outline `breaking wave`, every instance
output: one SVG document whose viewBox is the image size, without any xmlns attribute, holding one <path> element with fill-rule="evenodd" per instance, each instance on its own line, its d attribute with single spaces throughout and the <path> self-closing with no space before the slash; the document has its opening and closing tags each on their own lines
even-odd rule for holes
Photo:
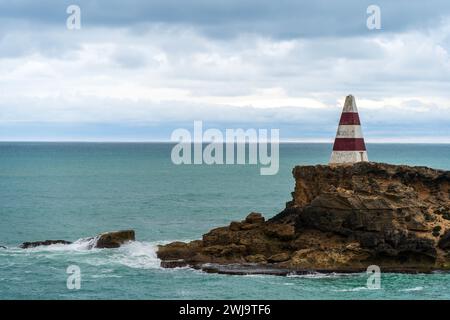
<svg viewBox="0 0 450 320">
<path fill-rule="evenodd" d="M 125 266 L 130 268 L 149 269 L 160 268 L 160 261 L 157 257 L 156 253 L 158 245 L 170 242 L 166 241 L 150 242 L 136 241 L 125 243 L 121 247 L 112 249 L 104 249 L 94 248 L 98 238 L 82 238 L 70 244 L 55 244 L 47 246 L 40 246 L 26 249 L 16 248 L 10 248 L 3 250 L 3 254 L 18 255 L 34 255 L 45 258 L 53 259 L 60 258 L 64 258 L 71 261 L 75 258 L 79 262 L 94 266 Z"/>
</svg>

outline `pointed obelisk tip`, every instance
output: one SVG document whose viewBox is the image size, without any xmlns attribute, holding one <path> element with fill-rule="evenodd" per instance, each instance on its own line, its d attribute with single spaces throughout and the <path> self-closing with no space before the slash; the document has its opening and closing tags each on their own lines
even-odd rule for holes
<svg viewBox="0 0 450 320">
<path fill-rule="evenodd" d="M 356 105 L 355 99 L 353 95 L 349 94 L 351 95 L 347 95 L 345 99 L 343 111 L 346 112 L 358 112 Z"/>
</svg>

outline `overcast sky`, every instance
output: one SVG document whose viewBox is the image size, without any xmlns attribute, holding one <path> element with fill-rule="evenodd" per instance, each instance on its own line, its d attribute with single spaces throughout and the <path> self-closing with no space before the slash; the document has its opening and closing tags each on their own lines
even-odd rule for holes
<svg viewBox="0 0 450 320">
<path fill-rule="evenodd" d="M 450 142 L 450 2 L 446 0 L 410 1 L 342 1 L 230 0 L 76 1 L 6 1 L 0 0 L 0 140 L 109 140 L 132 141 L 168 140 L 173 129 L 184 127 L 190 129 L 194 120 L 203 120 L 205 127 L 230 128 L 279 128 L 282 140 L 333 141 L 345 95 L 352 94 L 356 97 L 366 141 Z M 81 30 L 68 30 L 66 26 L 67 8 L 72 3 L 81 7 Z M 381 7 L 381 30 L 368 30 L 366 9 L 371 3 Z"/>
</svg>

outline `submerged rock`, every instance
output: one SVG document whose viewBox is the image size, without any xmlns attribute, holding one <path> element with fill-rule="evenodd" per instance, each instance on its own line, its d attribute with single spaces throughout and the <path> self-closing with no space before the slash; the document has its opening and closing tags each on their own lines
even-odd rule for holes
<svg viewBox="0 0 450 320">
<path fill-rule="evenodd" d="M 37 247 L 40 246 L 47 246 L 57 244 L 61 244 L 65 245 L 73 243 L 72 242 L 64 240 L 44 240 L 46 241 L 27 242 L 22 243 L 22 245 L 20 245 L 20 248 L 24 249 Z"/>
<path fill-rule="evenodd" d="M 242 222 L 234 221 L 229 226 L 212 229 L 199 240 L 188 243 L 177 242 L 159 247 L 157 254 L 164 267 L 186 265 L 211 271 L 236 274 L 247 271 L 280 269 L 282 275 L 287 270 L 300 273 L 313 270 L 324 272 L 357 272 L 365 270 L 369 265 L 376 264 L 386 271 L 401 272 L 414 272 L 447 269 L 450 264 L 450 223 L 447 214 L 450 210 L 450 172 L 421 167 L 362 162 L 351 165 L 333 166 L 320 165 L 314 166 L 298 166 L 294 168 L 295 189 L 284 211 L 267 221 L 258 213 L 251 213 Z"/>
<path fill-rule="evenodd" d="M 90 244 L 85 248 L 89 249 L 96 248 L 118 248 L 123 244 L 127 242 L 135 240 L 135 234 L 134 230 L 123 230 L 121 231 L 106 232 L 94 237 L 86 238 L 81 240 L 82 242 L 86 242 Z M 37 247 L 40 246 L 47 246 L 57 244 L 63 244 L 65 245 L 72 244 L 72 242 L 64 240 L 47 240 L 43 241 L 29 242 L 25 242 L 19 247 L 24 249 Z"/>
</svg>

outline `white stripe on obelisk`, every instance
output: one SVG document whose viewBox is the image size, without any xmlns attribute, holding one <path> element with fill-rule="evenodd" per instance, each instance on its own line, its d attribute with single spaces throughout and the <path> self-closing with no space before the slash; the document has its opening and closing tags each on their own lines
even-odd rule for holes
<svg viewBox="0 0 450 320">
<path fill-rule="evenodd" d="M 355 163 L 357 162 L 368 161 L 368 158 L 367 151 L 333 151 L 332 154 L 330 161 L 330 164 L 349 163 Z"/>
<path fill-rule="evenodd" d="M 363 138 L 362 130 L 360 125 L 339 125 L 337 133 L 336 138 Z"/>
</svg>

